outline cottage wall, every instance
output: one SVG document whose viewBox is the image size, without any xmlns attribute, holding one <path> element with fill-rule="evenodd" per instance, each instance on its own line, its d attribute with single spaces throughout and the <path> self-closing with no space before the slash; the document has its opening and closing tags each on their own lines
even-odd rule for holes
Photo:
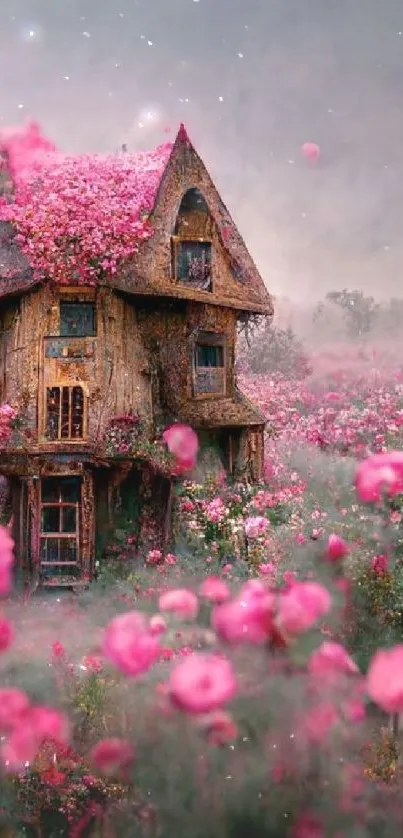
<svg viewBox="0 0 403 838">
<path fill-rule="evenodd" d="M 135 411 L 151 426 L 152 408 L 149 366 L 137 321 L 136 309 L 132 304 L 109 289 L 100 289 L 97 293 L 97 337 L 91 338 L 61 339 L 64 344 L 74 343 L 74 348 L 82 348 L 82 358 L 46 357 L 44 345 L 47 337 L 59 335 L 59 305 L 60 293 L 72 296 L 72 292 L 62 289 L 58 291 L 45 287 L 27 294 L 18 302 L 10 301 L 4 302 L 0 311 L 0 399 L 17 406 L 24 429 L 33 443 L 43 441 L 45 398 L 46 387 L 82 385 L 88 401 L 88 439 L 95 440 L 114 415 Z M 81 290 L 80 296 L 95 297 L 94 290 L 86 293 Z"/>
</svg>

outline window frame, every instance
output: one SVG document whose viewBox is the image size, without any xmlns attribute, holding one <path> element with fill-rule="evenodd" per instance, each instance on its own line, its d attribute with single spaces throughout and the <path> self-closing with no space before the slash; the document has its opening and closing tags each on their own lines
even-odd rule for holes
<svg viewBox="0 0 403 838">
<path fill-rule="evenodd" d="M 52 568 L 72 568 L 81 566 L 80 544 L 81 532 L 82 488 L 82 476 L 78 474 L 65 474 L 61 475 L 53 475 L 45 476 L 41 479 L 39 489 L 39 564 L 41 569 L 49 570 Z M 43 501 L 43 482 L 50 478 L 62 484 L 64 479 L 76 478 L 79 486 L 79 496 L 77 501 L 64 501 L 60 485 L 59 492 L 59 497 L 57 501 Z M 51 508 L 59 509 L 59 530 L 55 532 L 47 532 L 43 529 L 42 516 L 43 510 Z M 58 559 L 54 561 L 42 560 L 42 546 L 50 539 L 58 542 Z M 75 520 L 76 526 L 74 531 L 70 532 L 63 532 L 63 511 L 66 507 L 75 509 Z M 62 543 L 75 543 L 75 561 L 60 561 Z"/>
<path fill-rule="evenodd" d="M 205 237 L 183 236 L 173 235 L 171 238 L 171 246 L 172 250 L 171 257 L 171 271 L 172 277 L 176 283 L 182 287 L 208 294 L 214 293 L 213 268 L 213 242 L 210 237 L 204 238 Z M 187 242 L 198 244 L 208 244 L 210 247 L 210 287 L 206 289 L 201 288 L 188 281 L 181 279 L 178 274 L 178 263 L 181 245 Z"/>
<path fill-rule="evenodd" d="M 81 444 L 88 439 L 88 425 L 87 421 L 88 417 L 87 394 L 85 389 L 82 383 L 78 384 L 60 384 L 53 386 L 46 386 L 44 394 L 44 436 L 49 443 L 75 443 Z M 57 436 L 53 437 L 48 436 L 48 394 L 52 391 L 59 391 L 58 418 L 58 425 Z M 75 389 L 81 390 L 83 403 L 82 420 L 82 436 L 72 436 L 73 411 L 72 404 L 73 394 Z M 69 396 L 68 425 L 69 436 L 61 436 L 63 413 L 63 390 L 69 390 Z"/>
<path fill-rule="evenodd" d="M 201 331 L 195 337 L 192 344 L 192 392 L 193 398 L 198 400 L 225 397 L 227 394 L 227 342 L 225 333 L 217 332 Z M 197 381 L 198 371 L 202 371 L 206 372 L 208 370 L 222 370 L 222 388 L 213 392 L 200 392 L 197 387 Z M 215 367 L 202 367 L 198 365 L 198 346 L 212 346 L 221 348 L 223 357 L 223 365 Z"/>
<path fill-rule="evenodd" d="M 68 339 L 83 339 L 97 337 L 97 309 L 96 300 L 87 298 L 80 299 L 77 297 L 70 298 L 65 296 L 59 296 L 59 336 Z M 63 306 L 69 307 L 70 306 L 91 306 L 93 313 L 93 333 L 79 334 L 62 334 L 62 310 Z"/>
</svg>

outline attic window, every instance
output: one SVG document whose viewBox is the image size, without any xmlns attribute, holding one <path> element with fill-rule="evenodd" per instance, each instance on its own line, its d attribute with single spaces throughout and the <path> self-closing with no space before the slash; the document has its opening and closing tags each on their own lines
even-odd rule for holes
<svg viewBox="0 0 403 838">
<path fill-rule="evenodd" d="M 201 192 L 196 188 L 191 188 L 184 195 L 181 202 L 179 213 L 200 212 L 208 213 L 209 212 L 207 204 Z"/>
<path fill-rule="evenodd" d="M 173 244 L 174 274 L 177 281 L 197 289 L 211 291 L 212 289 L 212 272 L 211 267 L 212 247 L 210 241 L 190 240 L 174 239 Z"/>
<path fill-rule="evenodd" d="M 94 302 L 66 302 L 60 302 L 60 336 L 65 337 L 87 337 L 96 335 L 96 308 Z"/>
</svg>

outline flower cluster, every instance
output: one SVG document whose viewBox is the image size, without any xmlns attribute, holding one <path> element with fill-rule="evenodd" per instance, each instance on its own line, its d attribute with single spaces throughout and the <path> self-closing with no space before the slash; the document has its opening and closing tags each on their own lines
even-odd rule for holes
<svg viewBox="0 0 403 838">
<path fill-rule="evenodd" d="M 166 143 L 149 152 L 130 153 L 122 155 L 84 155 L 73 157 L 57 152 L 54 146 L 42 134 L 39 126 L 32 122 L 22 129 L 0 131 L 0 150 L 8 161 L 9 170 L 14 182 L 14 191 L 0 200 L 0 220 L 13 223 L 17 231 L 17 239 L 32 266 L 35 276 L 50 279 L 58 283 L 94 285 L 99 279 L 107 280 L 114 275 L 123 261 L 136 253 L 141 243 L 154 233 L 148 220 L 165 167 L 172 149 L 172 143 Z"/>
</svg>

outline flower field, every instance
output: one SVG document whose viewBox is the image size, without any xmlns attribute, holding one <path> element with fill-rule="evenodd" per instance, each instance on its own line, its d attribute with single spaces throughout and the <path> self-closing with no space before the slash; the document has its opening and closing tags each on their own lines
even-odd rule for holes
<svg viewBox="0 0 403 838">
<path fill-rule="evenodd" d="M 244 834 L 273 838 L 394 838 L 402 833 L 401 776 L 396 718 L 403 710 L 403 553 L 402 520 L 403 474 L 403 381 L 401 368 L 380 352 L 339 350 L 312 360 L 312 375 L 301 382 L 277 375 L 241 375 L 241 385 L 267 415 L 265 481 L 259 486 L 228 484 L 222 476 L 207 475 L 202 486 L 188 478 L 198 449 L 194 433 L 182 425 L 166 431 L 163 437 L 176 463 L 178 526 L 176 544 L 167 555 L 157 545 L 140 561 L 101 566 L 98 581 L 81 596 L 40 594 L 23 601 L 12 587 L 13 544 L 7 529 L 0 530 L 0 574 L 3 611 L 0 627 L 1 827 L 6 835 L 64 836 L 187 836 L 190 832 L 198 838 L 243 838 Z M 396 720 L 393 735 L 387 727 L 391 713 Z M 5 410 L 3 435 L 10 418 Z"/>
</svg>

